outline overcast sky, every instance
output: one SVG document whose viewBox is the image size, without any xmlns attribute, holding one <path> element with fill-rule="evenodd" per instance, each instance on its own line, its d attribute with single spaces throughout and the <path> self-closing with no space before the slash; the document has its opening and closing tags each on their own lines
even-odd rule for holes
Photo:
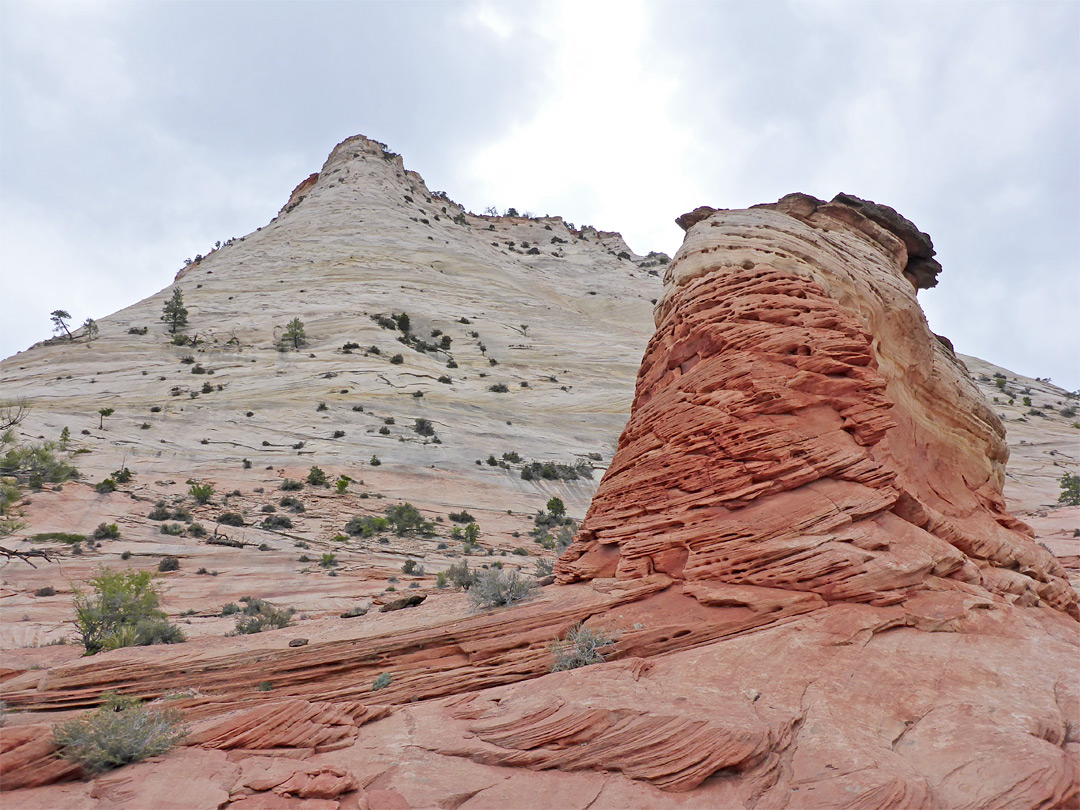
<svg viewBox="0 0 1080 810">
<path fill-rule="evenodd" d="M 801 190 L 828 199 L 841 190 L 891 205 L 932 236 L 944 268 L 938 288 L 919 294 L 934 330 L 951 338 L 959 351 L 1074 389 L 1080 388 L 1080 6 L 1076 0 L 898 2 L 723 0 L 352 2 L 72 2 L 0 0 L 0 358 L 50 335 L 49 311 L 66 308 L 75 320 L 102 317 L 167 286 L 184 259 L 268 222 L 300 180 L 318 170 L 335 143 L 358 132 L 386 143 L 427 181 L 474 211 L 510 206 L 622 232 L 635 252 L 676 251 L 682 235 L 672 219 L 696 206 L 743 207 Z"/>
</svg>

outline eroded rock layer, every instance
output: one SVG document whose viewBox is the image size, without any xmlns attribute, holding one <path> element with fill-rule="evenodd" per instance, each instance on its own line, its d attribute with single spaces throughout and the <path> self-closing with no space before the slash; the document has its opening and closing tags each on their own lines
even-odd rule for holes
<svg viewBox="0 0 1080 810">
<path fill-rule="evenodd" d="M 740 211 L 699 210 L 679 220 L 688 230 L 684 244 L 666 273 L 664 294 L 656 309 L 656 329 L 639 372 L 632 415 L 575 543 L 557 564 L 558 582 L 602 577 L 637 578 L 660 572 L 685 581 L 694 596 L 719 583 L 813 592 L 826 600 L 892 605 L 923 589 L 993 596 L 1020 605 L 1046 605 L 1078 617 L 1076 597 L 1059 562 L 1032 540 L 1030 530 L 1006 511 L 1001 491 L 1006 450 L 1003 428 L 948 347 L 931 333 L 915 296 L 922 277 L 909 271 L 913 262 L 930 262 L 929 238 L 893 211 L 841 194 L 842 202 L 825 203 L 803 195 L 790 195 L 775 205 Z"/>
</svg>

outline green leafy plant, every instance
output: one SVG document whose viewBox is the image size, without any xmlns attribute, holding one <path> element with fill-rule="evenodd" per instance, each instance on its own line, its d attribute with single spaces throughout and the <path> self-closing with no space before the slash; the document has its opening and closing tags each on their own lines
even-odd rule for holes
<svg viewBox="0 0 1080 810">
<path fill-rule="evenodd" d="M 1059 481 L 1061 491 L 1058 500 L 1060 504 L 1071 506 L 1080 506 L 1080 476 L 1066 472 Z"/>
<path fill-rule="evenodd" d="M 112 415 L 116 412 L 113 408 L 109 407 L 103 407 L 98 410 L 99 416 L 99 429 L 103 429 L 103 422 L 104 418 Z"/>
<path fill-rule="evenodd" d="M 317 466 L 312 466 L 306 479 L 308 484 L 312 486 L 322 486 L 327 485 L 327 477 L 324 471 Z"/>
<path fill-rule="evenodd" d="M 378 691 L 387 687 L 391 684 L 392 680 L 390 673 L 382 673 L 373 681 L 372 691 Z"/>
<path fill-rule="evenodd" d="M 196 482 L 191 484 L 189 491 L 189 495 L 199 504 L 205 504 L 209 502 L 214 493 L 214 489 L 213 485 L 209 483 Z"/>
<path fill-rule="evenodd" d="M 161 710 L 143 706 L 135 699 L 106 692 L 103 705 L 95 711 L 54 726 L 53 737 L 61 757 L 80 764 L 91 773 L 99 773 L 153 756 L 165 753 L 182 740 L 188 733 L 177 710 L 167 709 Z"/>
<path fill-rule="evenodd" d="M 121 534 L 117 523 L 108 524 L 101 522 L 93 532 L 93 537 L 96 540 L 111 539 L 119 539 Z"/>
<path fill-rule="evenodd" d="M 188 323 L 188 311 L 184 304 L 183 294 L 180 287 L 173 288 L 171 298 L 164 304 L 162 312 L 161 320 L 169 326 L 169 331 L 173 334 L 177 333 L 180 328 L 185 327 Z"/>
<path fill-rule="evenodd" d="M 154 586 L 151 571 L 118 571 L 102 567 L 88 582 L 95 592 L 88 594 L 74 587 L 75 622 L 80 637 L 88 655 L 107 649 L 125 646 L 142 646 L 155 643 L 175 643 L 185 640 L 181 630 L 167 622 L 165 613 L 160 610 L 160 595 Z"/>
</svg>

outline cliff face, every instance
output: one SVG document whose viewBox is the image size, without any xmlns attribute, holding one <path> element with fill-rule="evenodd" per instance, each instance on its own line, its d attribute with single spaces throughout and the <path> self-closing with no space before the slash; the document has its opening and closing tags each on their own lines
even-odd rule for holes
<svg viewBox="0 0 1080 810">
<path fill-rule="evenodd" d="M 708 594 L 710 584 L 722 583 L 811 592 L 826 602 L 899 603 L 917 591 L 954 591 L 998 597 L 1019 605 L 1047 605 L 1077 617 L 1077 598 L 1057 560 L 1031 540 L 1031 531 L 1006 511 L 1002 494 L 1006 449 L 1003 426 L 946 343 L 930 332 L 916 298 L 918 284 L 928 285 L 928 255 L 911 257 L 909 247 L 932 253 L 928 238 L 900 217 L 867 216 L 883 207 L 857 201 L 824 203 L 804 195 L 789 195 L 776 204 L 743 211 L 700 210 L 681 219 L 688 227 L 686 240 L 667 272 L 655 316 L 657 326 L 639 373 L 633 410 L 616 455 L 595 496 L 577 541 L 556 565 L 560 582 L 603 577 L 636 578 L 660 572 L 685 581 L 692 592 Z"/>
<path fill-rule="evenodd" d="M 119 523 L 122 535 L 77 555 L 58 550 L 63 566 L 4 565 L 0 695 L 9 710 L 0 737 L 4 808 L 463 808 L 851 808 L 1076 808 L 1080 799 L 1080 625 L 1063 570 L 1006 510 L 1000 493 L 1007 452 L 1000 422 L 977 389 L 1030 392 L 1045 409 L 1065 392 L 979 364 L 974 383 L 943 341 L 930 334 L 915 297 L 939 272 L 930 238 L 889 208 L 844 195 L 829 204 L 799 194 L 743 212 L 702 208 L 682 218 L 687 239 L 667 274 L 625 430 L 576 541 L 557 564 L 558 580 L 515 608 L 474 610 L 464 592 L 435 584 L 451 562 L 523 570 L 551 551 L 527 540 L 536 509 L 556 494 L 579 516 L 597 483 L 521 477 L 527 461 L 603 465 L 625 416 L 664 256 L 633 256 L 617 233 L 569 228 L 560 218 L 472 217 L 409 171 L 379 143 L 357 136 L 338 145 L 322 170 L 299 184 L 274 222 L 190 265 L 178 275 L 199 341 L 175 347 L 158 320 L 167 291 L 103 320 L 95 343 L 50 341 L 2 364 L 4 392 L 34 399 L 24 436 L 55 435 L 69 423 L 85 479 L 33 494 L 18 549 L 45 542 L 37 531 L 90 531 L 101 521 Z M 154 570 L 164 553 L 182 560 L 161 582 L 170 619 L 183 623 L 189 642 L 81 655 L 81 646 L 37 646 L 70 633 L 71 589 L 101 566 Z M 100 704 L 111 690 L 181 710 L 192 733 L 171 753 L 94 777 L 57 758 L 50 724 Z M 1062 509 L 1052 538 L 1039 512 L 1061 469 L 1022 443 L 1023 480 L 1008 476 L 1043 539 L 1075 567 L 1077 542 Z M 432 520 L 434 536 L 345 537 L 344 522 L 408 499 Z M 224 529 L 239 546 L 162 533 L 146 513 L 158 499 L 212 526 L 225 508 L 238 514 Z M 553 643 L 579 624 L 612 637 L 604 663 L 552 673 Z M 297 611 L 293 626 L 237 637 L 222 605 L 254 596 Z M 287 532 L 265 526 L 286 477 L 304 480 L 312 465 L 353 480 L 342 492 L 306 485 Z M 1028 438 L 1073 448 L 1075 430 L 1063 413 L 1015 425 L 1022 411 L 1003 404 L 994 407 Z M 451 527 L 465 509 L 481 523 L 485 555 L 466 559 Z M 278 352 L 279 326 L 296 315 L 305 320 L 310 342 L 301 352 Z M 137 476 L 108 495 L 91 483 L 125 465 Z M 190 503 L 187 478 L 214 483 L 213 503 Z M 405 334 L 386 316 L 408 310 L 413 329 Z M 385 613 L 405 593 L 423 604 Z M 438 440 L 414 429 L 421 418 L 435 426 Z M 337 558 L 327 573 L 308 555 Z M 102 429 L 97 407 L 117 407 Z"/>
</svg>

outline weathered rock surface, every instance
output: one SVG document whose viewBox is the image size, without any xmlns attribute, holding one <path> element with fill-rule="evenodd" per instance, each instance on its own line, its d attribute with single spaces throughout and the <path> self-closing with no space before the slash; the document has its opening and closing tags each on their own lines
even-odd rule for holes
<svg viewBox="0 0 1080 810">
<path fill-rule="evenodd" d="M 694 586 L 723 583 L 815 593 L 826 601 L 894 605 L 923 590 L 999 598 L 1020 605 L 1047 605 L 1080 618 L 1075 593 L 1062 566 L 1032 539 L 1032 531 L 1006 511 L 1002 490 L 1007 452 L 1002 425 L 953 354 L 930 332 L 904 270 L 908 263 L 907 242 L 862 214 L 867 205 L 841 207 L 793 194 L 772 208 L 715 212 L 691 224 L 683 247 L 669 269 L 656 327 L 639 375 L 633 412 L 575 544 L 556 564 L 560 582 L 608 576 L 630 578 L 662 572 Z M 914 227 L 895 216 L 885 224 L 907 235 Z"/>
<path fill-rule="evenodd" d="M 143 431 L 107 431 L 79 465 L 104 476 L 128 454 L 137 482 L 108 497 L 81 483 L 37 495 L 25 511 L 33 531 L 89 529 L 105 518 L 123 523 L 123 539 L 62 563 L 73 583 L 127 549 L 138 567 L 151 567 L 164 552 L 183 556 L 182 568 L 165 578 L 170 616 L 189 613 L 192 640 L 180 645 L 121 649 L 82 659 L 73 647 L 5 648 L 0 696 L 10 709 L 0 735 L 4 808 L 207 808 L 339 810 L 429 808 L 1071 808 L 1080 806 L 1080 636 L 1067 563 L 1080 551 L 1066 526 L 1075 510 L 1048 510 L 1057 476 L 1076 451 L 1064 414 L 1023 422 L 1008 473 L 1002 423 L 1025 418 L 1012 406 L 986 404 L 996 368 L 970 360 L 971 375 L 927 328 L 914 294 L 935 278 L 930 239 L 891 209 L 842 195 L 828 204 L 800 194 L 743 212 L 702 208 L 682 218 L 688 238 L 666 277 L 628 423 L 575 543 L 556 565 L 557 583 L 515 608 L 476 612 L 462 593 L 430 587 L 453 553 L 430 538 L 391 538 L 387 544 L 332 539 L 348 514 L 379 512 L 378 493 L 415 502 L 432 518 L 463 507 L 480 514 L 485 542 L 506 552 L 531 522 L 528 509 L 504 514 L 511 493 L 539 507 L 551 493 L 583 508 L 596 482 L 530 482 L 473 458 L 501 450 L 506 420 L 533 458 L 574 459 L 573 446 L 610 447 L 629 400 L 628 349 L 644 331 L 616 301 L 652 277 L 615 234 L 569 229 L 555 256 L 487 254 L 482 239 L 561 234 L 559 221 L 469 217 L 434 193 L 373 141 L 351 139 L 294 191 L 276 223 L 188 268 L 180 280 L 202 311 L 247 319 L 254 345 L 244 346 L 225 388 L 171 413 L 165 457 Z M 385 345 L 408 356 L 402 364 L 331 350 L 355 334 L 362 346 L 383 336 L 366 314 L 403 310 L 448 332 L 455 320 L 417 292 L 438 289 L 485 332 L 527 334 L 535 357 L 527 400 L 488 392 L 486 349 L 471 360 L 454 345 L 463 379 L 414 399 L 408 376 L 442 373 L 431 354 Z M 181 710 L 191 728 L 183 748 L 91 779 L 54 757 L 48 724 L 99 704 L 111 689 Z M 32 427 L 49 431 L 91 405 L 85 381 L 52 383 L 52 376 L 102 363 L 105 331 L 93 347 L 50 344 L 5 362 L 3 373 L 39 398 Z M 248 525 L 224 529 L 250 544 L 242 549 L 160 536 L 144 516 L 154 498 L 183 492 L 185 478 L 211 477 Z M 62 633 L 71 591 L 49 567 L 14 562 L 4 570 L 2 639 L 34 641 Z M 397 456 L 342 496 L 308 487 L 298 530 L 275 533 L 252 526 L 283 477 L 302 478 L 310 463 L 353 474 L 357 458 L 391 445 Z M 228 638 L 220 604 L 254 594 L 304 611 L 302 627 Z M 331 442 L 302 431 L 315 384 L 336 419 L 347 388 L 378 416 L 362 435 Z M 302 300 L 315 358 L 287 354 L 269 375 L 261 366 L 271 335 L 253 304 L 267 304 L 280 322 Z M 617 637 L 607 663 L 551 674 L 552 643 L 579 622 Z M 443 445 L 386 441 L 374 432 L 384 412 L 447 419 Z M 298 570 L 293 542 L 341 557 L 336 578 Z M 266 405 L 279 422 L 280 447 L 261 448 L 247 424 Z M 199 440 L 211 426 L 238 443 L 227 465 Z M 405 559 L 422 558 L 428 572 L 406 577 L 412 591 L 383 588 Z M 1042 407 L 1060 390 L 1009 374 L 1007 389 L 1029 387 Z M 110 383 L 135 400 L 146 383 L 118 367 Z M 244 471 L 238 458 L 264 452 L 274 469 Z M 579 396 L 540 384 L 571 373 Z M 317 453 L 301 460 L 285 449 L 301 435 Z M 570 345 L 581 329 L 606 337 L 595 346 Z M 332 301 L 301 298 L 324 279 Z M 549 321 L 542 323 L 521 301 L 541 300 Z M 406 610 L 341 610 L 413 601 Z M 154 298 L 134 315 L 151 320 L 162 302 Z M 509 346 L 498 362 L 523 373 Z M 1044 543 L 1006 509 L 1005 496 Z M 203 521 L 226 507 L 194 507 Z M 153 375 L 170 357 L 144 359 Z M 119 355 L 136 338 L 113 336 Z M 31 594 L 60 583 L 55 597 Z"/>
</svg>

